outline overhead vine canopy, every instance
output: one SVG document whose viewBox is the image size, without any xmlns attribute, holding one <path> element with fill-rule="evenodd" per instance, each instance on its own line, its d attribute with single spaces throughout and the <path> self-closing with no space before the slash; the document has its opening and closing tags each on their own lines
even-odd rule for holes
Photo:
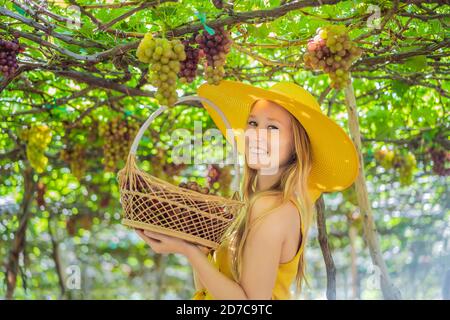
<svg viewBox="0 0 450 320">
<path fill-rule="evenodd" d="M 87 237 L 83 230 L 100 230 L 118 223 L 120 208 L 115 172 L 120 168 L 136 130 L 159 105 L 158 89 L 150 76 L 153 62 L 138 57 L 137 50 L 145 36 L 187 44 L 195 51 L 201 42 L 191 41 L 200 34 L 206 36 L 210 28 L 230 39 L 227 51 L 219 71 L 208 69 L 207 57 L 199 55 L 198 67 L 182 64 L 182 68 L 193 70 L 191 82 L 178 79 L 171 85 L 178 97 L 193 95 L 199 85 L 213 76 L 267 87 L 277 81 L 292 81 L 302 86 L 318 98 L 324 112 L 348 130 L 349 122 L 344 91 L 331 86 L 330 77 L 323 69 L 309 68 L 304 59 L 310 40 L 325 26 L 346 26 L 346 33 L 361 52 L 349 67 L 355 99 L 367 180 L 376 185 L 400 181 L 402 186 L 420 189 L 418 178 L 438 179 L 420 182 L 430 187 L 436 181 L 435 198 L 428 201 L 439 203 L 439 195 L 446 194 L 441 185 L 448 173 L 448 126 L 450 45 L 449 30 L 450 8 L 445 0 L 364 1 L 310 0 L 291 1 L 275 0 L 231 1 L 161 0 L 157 1 L 21 0 L 0 0 L 0 39 L 10 42 L 16 38 L 17 50 L 4 49 L 12 58 L 0 55 L 0 197 L 13 194 L 15 206 L 5 208 L 12 216 L 0 217 L 0 257 L 7 267 L 3 280 L 7 283 L 6 297 L 12 297 L 18 281 L 26 289 L 30 253 L 25 249 L 29 243 L 33 261 L 41 261 L 48 250 L 58 272 L 52 273 L 47 263 L 32 270 L 56 275 L 42 281 L 44 294 L 56 295 L 52 287 L 58 282 L 62 295 L 67 294 L 57 243 L 68 234 L 76 239 L 74 251 L 80 258 L 92 250 L 99 252 L 114 251 L 116 257 L 129 253 L 151 265 L 161 265 L 160 257 L 145 258 L 149 253 L 122 235 L 123 247 L 101 240 Z M 157 140 L 168 142 L 167 132 L 176 128 L 191 128 L 194 121 L 201 120 L 205 129 L 215 125 L 198 103 L 191 103 L 191 108 L 176 106 L 173 113 L 158 121 L 144 140 L 143 167 L 178 183 L 184 166 L 173 165 L 167 152 Z M 131 279 L 140 271 L 135 260 L 126 260 L 131 266 L 124 271 Z M 223 187 L 230 183 L 230 173 L 224 169 L 218 180 Z M 112 122 L 125 131 L 116 135 L 108 135 Z M 38 238 L 41 231 L 49 235 L 48 243 Z M 171 283 L 183 295 L 188 295 L 178 283 Z M 110 255 L 99 263 L 114 264 Z M 337 212 L 347 214 L 350 209 L 343 205 Z M 440 221 L 443 217 L 440 211 L 432 221 Z M 329 236 L 342 239 L 339 230 Z M 32 235 L 24 239 L 27 228 L 32 229 Z M 409 202 L 408 194 L 404 194 L 401 201 Z M 36 289 L 40 284 L 32 282 L 29 286 Z M 24 288 L 20 295 L 27 296 Z"/>
</svg>

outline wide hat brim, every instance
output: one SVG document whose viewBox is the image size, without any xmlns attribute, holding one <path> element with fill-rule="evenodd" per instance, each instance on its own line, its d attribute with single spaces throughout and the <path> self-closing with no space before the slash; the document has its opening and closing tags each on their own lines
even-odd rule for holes
<svg viewBox="0 0 450 320">
<path fill-rule="evenodd" d="M 198 87 L 197 92 L 198 96 L 206 98 L 216 105 L 223 113 L 229 122 L 232 129 L 245 130 L 252 105 L 256 100 L 263 99 L 272 101 L 282 106 L 298 119 L 307 132 L 311 142 L 313 163 L 308 181 L 309 187 L 317 190 L 319 192 L 313 192 L 315 199 L 321 192 L 334 192 L 346 189 L 355 181 L 359 171 L 359 164 L 357 151 L 351 139 L 341 127 L 331 119 L 322 113 L 319 107 L 317 110 L 300 101 L 282 93 L 260 88 L 240 82 L 227 80 L 223 80 L 217 85 L 203 84 Z M 226 134 L 226 125 L 218 113 L 206 102 L 201 102 L 218 128 L 230 143 L 232 143 L 230 136 Z M 236 139 L 239 153 L 243 153 L 245 149 L 245 139 L 237 135 Z"/>
</svg>

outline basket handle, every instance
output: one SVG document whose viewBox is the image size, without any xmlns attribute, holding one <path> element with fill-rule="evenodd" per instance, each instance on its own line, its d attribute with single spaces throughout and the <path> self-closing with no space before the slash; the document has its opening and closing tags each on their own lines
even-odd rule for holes
<svg viewBox="0 0 450 320">
<path fill-rule="evenodd" d="M 238 154 L 237 149 L 237 144 L 234 133 L 232 129 L 228 120 L 221 110 L 211 101 L 203 97 L 197 96 L 186 96 L 178 99 L 175 105 L 183 102 L 190 101 L 196 101 L 205 102 L 214 108 L 214 109 L 220 116 L 225 124 L 228 131 L 231 135 L 233 142 L 233 151 L 234 163 L 235 175 L 232 184 L 232 190 L 235 192 L 239 192 L 240 177 L 239 162 Z M 166 106 L 161 106 L 154 112 L 153 112 L 140 128 L 134 140 L 130 150 L 130 154 L 135 155 L 139 144 L 141 140 L 144 133 L 156 117 L 169 108 Z"/>
</svg>

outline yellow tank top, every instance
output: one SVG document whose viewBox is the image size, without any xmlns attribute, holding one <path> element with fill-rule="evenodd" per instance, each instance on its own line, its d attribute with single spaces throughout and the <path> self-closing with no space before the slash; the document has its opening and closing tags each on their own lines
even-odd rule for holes
<svg viewBox="0 0 450 320">
<path fill-rule="evenodd" d="M 301 228 L 302 238 L 300 246 L 294 258 L 286 263 L 280 263 L 278 268 L 276 280 L 272 294 L 272 300 L 290 300 L 291 298 L 290 287 L 295 279 L 297 273 L 299 261 L 304 249 L 305 242 L 304 235 L 304 225 L 301 218 Z M 223 242 L 216 250 L 213 255 L 209 254 L 208 258 L 218 270 L 227 276 L 228 278 L 233 279 L 229 262 L 228 255 L 227 245 Z M 213 296 L 205 289 L 202 289 L 195 292 L 192 298 L 194 300 L 214 300 Z M 301 210 L 298 203 L 290 199 L 296 206 L 300 215 Z"/>
</svg>

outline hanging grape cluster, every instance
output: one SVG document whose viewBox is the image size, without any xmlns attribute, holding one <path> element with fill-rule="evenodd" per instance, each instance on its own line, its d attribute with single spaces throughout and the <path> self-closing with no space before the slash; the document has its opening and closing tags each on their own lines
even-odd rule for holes
<svg viewBox="0 0 450 320">
<path fill-rule="evenodd" d="M 217 85 L 221 81 L 225 74 L 225 70 L 224 67 L 227 55 L 230 51 L 232 41 L 229 30 L 225 30 L 223 26 L 220 26 L 214 29 L 215 32 L 213 36 L 204 30 L 202 34 L 198 34 L 195 39 L 205 54 L 206 59 L 205 70 L 205 78 L 209 84 Z"/>
<path fill-rule="evenodd" d="M 17 70 L 18 66 L 17 58 L 17 54 L 24 51 L 24 48 L 20 46 L 18 39 L 19 38 L 15 38 L 11 41 L 5 40 L 0 38 L 0 72 L 7 78 L 13 75 L 16 70 Z"/>
<path fill-rule="evenodd" d="M 317 29 L 316 36 L 312 39 L 308 41 L 307 50 L 303 58 L 306 67 L 315 70 L 321 70 L 329 74 L 331 81 L 331 88 L 340 89 L 344 88 L 350 84 L 350 78 L 349 69 L 354 61 L 361 56 L 362 51 L 350 38 L 347 30 L 345 26 L 332 25 Z"/>
<path fill-rule="evenodd" d="M 213 5 L 218 9 L 223 9 L 224 5 L 223 7 L 223 0 L 212 0 Z"/>
<path fill-rule="evenodd" d="M 185 169 L 187 165 L 183 163 L 176 164 L 172 162 L 173 163 L 167 163 L 167 162 L 163 164 L 163 170 L 167 176 L 172 177 L 179 175 L 181 172 L 181 171 Z"/>
<path fill-rule="evenodd" d="M 233 177 L 231 173 L 231 169 L 230 165 L 225 167 L 221 168 L 219 177 L 216 184 L 214 184 L 218 186 L 215 188 L 219 189 L 220 187 L 221 193 L 225 196 L 229 196 L 231 193 L 231 185 Z"/>
<path fill-rule="evenodd" d="M 217 165 L 211 164 L 209 166 L 208 164 L 208 169 L 207 180 L 210 187 L 211 187 L 219 180 L 220 176 L 220 169 Z"/>
<path fill-rule="evenodd" d="M 413 154 L 408 152 L 408 153 L 402 155 L 398 153 L 394 156 L 393 163 L 393 167 L 397 169 L 399 173 L 399 177 L 401 185 L 405 186 L 407 185 L 411 185 L 413 181 L 413 170 L 416 169 L 416 159 Z"/>
<path fill-rule="evenodd" d="M 80 144 L 76 144 L 74 147 L 68 148 L 61 151 L 60 158 L 69 164 L 72 174 L 80 181 L 84 176 L 87 168 L 86 157 L 84 146 Z"/>
<path fill-rule="evenodd" d="M 446 176 L 450 174 L 450 167 L 448 166 L 450 162 L 450 152 L 446 151 L 444 148 L 435 146 L 431 146 L 433 147 L 429 147 L 427 151 L 430 153 L 432 162 L 433 162 L 433 166 L 432 169 L 434 173 L 440 176 Z M 447 164 L 447 169 L 446 167 Z"/>
<path fill-rule="evenodd" d="M 400 182 L 402 186 L 410 185 L 413 181 L 413 174 L 416 167 L 417 162 L 414 154 L 409 152 L 405 153 L 398 150 L 391 150 L 381 149 L 376 151 L 374 156 L 380 165 L 387 170 L 392 168 L 398 171 L 399 175 Z"/>
<path fill-rule="evenodd" d="M 66 229 L 68 233 L 72 237 L 76 235 L 79 230 L 80 229 L 91 230 L 93 223 L 93 219 L 92 215 L 88 214 L 76 214 L 78 215 L 73 215 L 67 218 L 66 221 Z"/>
<path fill-rule="evenodd" d="M 45 194 L 47 190 L 47 188 L 45 184 L 43 182 L 39 181 L 37 185 L 36 200 L 38 206 L 41 207 L 45 207 Z"/>
<path fill-rule="evenodd" d="M 39 173 L 43 172 L 48 162 L 48 158 L 44 154 L 47 149 L 49 144 L 51 141 L 51 130 L 47 125 L 43 124 L 36 124 L 28 128 L 21 131 L 20 136 L 21 139 L 26 142 L 26 154 L 31 166 Z"/>
<path fill-rule="evenodd" d="M 179 98 L 176 91 L 177 85 L 177 76 L 181 69 L 181 61 L 185 61 L 186 57 L 184 46 L 181 41 L 177 39 L 171 40 L 164 38 L 153 38 L 152 33 L 147 33 L 138 46 L 136 54 L 138 58 L 141 62 L 148 63 L 150 72 L 148 76 L 149 81 L 157 90 L 155 97 L 161 105 L 173 106 Z"/>
<path fill-rule="evenodd" d="M 392 166 L 394 155 L 394 151 L 390 150 L 382 149 L 380 149 L 375 152 L 374 157 L 379 164 L 385 169 L 388 170 L 392 168 Z"/>
<path fill-rule="evenodd" d="M 129 152 L 130 147 L 134 138 L 139 130 L 139 126 L 137 122 L 128 117 L 124 118 L 121 116 L 117 116 L 109 121 L 100 125 L 99 132 L 100 135 L 103 139 L 103 150 L 105 171 L 114 172 L 117 168 L 118 162 L 122 160 L 125 161 Z"/>
<path fill-rule="evenodd" d="M 196 77 L 198 64 L 200 56 L 200 50 L 192 45 L 195 43 L 195 37 L 191 37 L 191 38 L 183 40 L 182 43 L 184 46 L 186 56 L 185 60 L 181 62 L 181 69 L 178 75 L 182 83 L 191 83 L 194 79 Z"/>
<path fill-rule="evenodd" d="M 179 184 L 179 187 L 184 188 L 198 192 L 205 194 L 209 194 L 210 193 L 210 189 L 207 187 L 201 187 L 197 182 L 191 181 L 186 183 L 183 182 Z"/>
</svg>

